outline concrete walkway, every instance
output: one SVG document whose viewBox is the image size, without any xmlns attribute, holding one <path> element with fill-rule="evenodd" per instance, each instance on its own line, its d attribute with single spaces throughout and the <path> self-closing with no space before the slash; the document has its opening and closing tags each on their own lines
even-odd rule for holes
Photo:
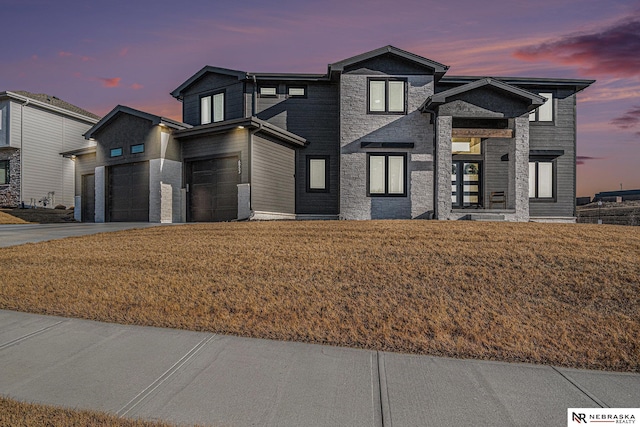
<svg viewBox="0 0 640 427">
<path fill-rule="evenodd" d="M 64 223 L 42 224 L 12 224 L 8 225 L 4 224 L 0 225 L 0 247 L 5 247 L 29 243 L 34 243 L 44 241 L 69 237 L 138 228 L 144 228 L 162 225 L 158 223 L 149 223 L 138 222 L 134 223 Z"/>
<path fill-rule="evenodd" d="M 167 329 L 110 324 L 0 310 L 0 393 L 19 400 L 99 410 L 127 417 L 165 420 L 176 423 L 235 426 L 515 426 L 566 426 L 567 408 L 590 407 L 640 407 L 640 375 L 568 369 L 534 365 L 450 359 L 245 338 Z"/>
</svg>

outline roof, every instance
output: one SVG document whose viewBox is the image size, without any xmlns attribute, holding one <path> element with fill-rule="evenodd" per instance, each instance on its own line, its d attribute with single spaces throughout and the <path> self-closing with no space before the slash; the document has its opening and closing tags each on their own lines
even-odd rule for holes
<svg viewBox="0 0 640 427">
<path fill-rule="evenodd" d="M 445 74 L 449 67 L 443 64 L 401 49 L 388 45 L 383 47 L 361 54 L 339 61 L 329 65 L 329 74 L 343 71 L 346 67 L 380 56 L 387 54 L 391 54 L 402 58 L 433 70 L 438 79 Z"/>
<path fill-rule="evenodd" d="M 492 78 L 483 78 L 478 80 L 432 95 L 426 99 L 419 109 L 423 112 L 433 105 L 439 105 L 447 102 L 447 98 L 484 87 L 489 86 L 516 97 L 529 101 L 529 105 L 537 107 L 543 105 L 547 98 L 534 93 Z"/>
<path fill-rule="evenodd" d="M 20 90 L 21 91 L 10 91 L 0 92 L 0 97 L 4 96 L 18 100 L 23 102 L 28 101 L 33 104 L 51 110 L 64 113 L 73 116 L 92 122 L 99 120 L 100 116 L 65 101 L 55 96 L 42 93 L 38 94 Z"/>
<path fill-rule="evenodd" d="M 172 92 L 171 93 L 172 96 L 179 99 L 183 91 L 201 78 L 205 75 L 209 73 L 214 73 L 232 76 L 234 76 L 241 80 L 246 78 L 247 73 L 243 71 L 211 66 L 205 66 L 193 75 Z"/>
<path fill-rule="evenodd" d="M 293 145 L 300 146 L 305 146 L 307 143 L 307 139 L 260 119 L 256 117 L 248 117 L 209 124 L 176 131 L 173 135 L 175 139 L 218 133 L 226 132 L 239 127 L 253 129 Z"/>
<path fill-rule="evenodd" d="M 576 92 L 580 91 L 588 87 L 595 82 L 595 80 L 579 79 L 535 78 L 537 77 L 510 77 L 492 76 L 491 78 L 511 85 L 522 86 L 537 86 L 560 87 L 574 87 Z M 487 76 L 446 76 L 441 79 L 439 83 L 442 84 L 466 84 L 470 82 L 487 78 Z"/>
<path fill-rule="evenodd" d="M 97 150 L 96 145 L 92 145 L 92 146 L 82 148 L 63 152 L 59 153 L 64 157 L 70 157 L 88 154 L 95 153 Z"/>
<path fill-rule="evenodd" d="M 127 114 L 139 117 L 151 121 L 153 125 L 163 125 L 173 129 L 179 130 L 189 128 L 192 126 L 190 125 L 167 118 L 138 110 L 122 105 L 118 105 L 105 116 L 97 123 L 87 131 L 84 135 L 86 139 L 92 138 L 94 134 L 109 123 L 119 114 Z"/>
</svg>

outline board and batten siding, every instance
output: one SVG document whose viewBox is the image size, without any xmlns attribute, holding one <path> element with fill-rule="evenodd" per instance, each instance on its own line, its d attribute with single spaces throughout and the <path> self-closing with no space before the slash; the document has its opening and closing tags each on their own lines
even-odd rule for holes
<svg viewBox="0 0 640 427">
<path fill-rule="evenodd" d="M 9 139 L 9 112 L 10 106 L 8 101 L 0 101 L 0 147 L 4 147 L 9 145 L 10 140 Z"/>
<path fill-rule="evenodd" d="M 75 161 L 75 196 L 82 196 L 82 175 L 95 174 L 96 160 L 96 153 L 90 153 L 88 154 L 84 154 L 76 157 Z"/>
<path fill-rule="evenodd" d="M 530 217 L 575 217 L 575 196 L 576 192 L 575 183 L 576 177 L 575 173 L 576 145 L 575 118 L 576 96 L 567 90 L 558 90 L 554 95 L 554 109 L 555 119 L 553 124 L 530 122 L 530 150 L 564 150 L 564 154 L 555 159 L 556 165 L 555 187 L 556 201 L 540 201 L 530 200 Z"/>
<path fill-rule="evenodd" d="M 208 73 L 183 92 L 183 122 L 195 126 L 200 125 L 201 118 L 200 111 L 200 96 L 224 90 L 225 94 L 225 105 L 224 120 L 229 120 L 244 117 L 244 82 L 238 81 L 238 77 L 212 73 Z"/>
<path fill-rule="evenodd" d="M 253 210 L 261 212 L 293 214 L 295 210 L 295 151 L 291 148 L 279 144 L 262 137 L 254 135 L 252 142 L 252 165 L 251 188 L 251 205 Z"/>
</svg>

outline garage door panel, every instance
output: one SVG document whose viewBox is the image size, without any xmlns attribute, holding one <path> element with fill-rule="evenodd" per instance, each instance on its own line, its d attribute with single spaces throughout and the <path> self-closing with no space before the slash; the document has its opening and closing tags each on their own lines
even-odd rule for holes
<svg viewBox="0 0 640 427">
<path fill-rule="evenodd" d="M 149 221 L 149 162 L 138 162 L 127 164 L 114 166 L 110 167 L 109 174 L 109 191 L 108 195 L 109 217 L 110 221 Z"/>
<path fill-rule="evenodd" d="M 238 157 L 227 157 L 190 162 L 189 175 L 190 186 L 189 199 L 189 220 L 198 222 L 221 221 L 237 219 L 237 185 L 239 180 L 238 169 Z"/>
</svg>

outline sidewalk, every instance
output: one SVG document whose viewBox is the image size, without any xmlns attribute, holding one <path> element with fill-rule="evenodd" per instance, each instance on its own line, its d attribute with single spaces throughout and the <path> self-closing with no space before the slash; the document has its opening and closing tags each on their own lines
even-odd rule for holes
<svg viewBox="0 0 640 427">
<path fill-rule="evenodd" d="M 99 410 L 133 418 L 160 419 L 176 423 L 235 426 L 509 426 L 566 426 L 567 407 L 640 407 L 640 375 L 568 369 L 534 365 L 461 360 L 235 337 L 178 330 L 110 324 L 0 310 L 0 394 L 25 401 Z"/>
</svg>

